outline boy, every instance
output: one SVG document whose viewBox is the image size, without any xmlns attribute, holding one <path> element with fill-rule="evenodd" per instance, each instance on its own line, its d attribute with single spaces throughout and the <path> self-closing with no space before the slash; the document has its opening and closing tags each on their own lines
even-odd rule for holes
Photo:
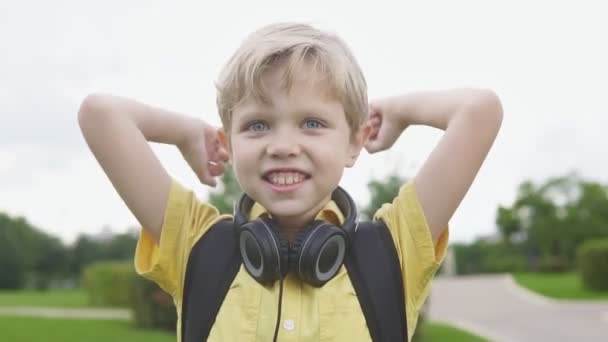
<svg viewBox="0 0 608 342">
<path fill-rule="evenodd" d="M 346 45 L 336 36 L 303 24 L 276 24 L 262 28 L 248 37 L 226 65 L 219 78 L 217 102 L 223 128 L 216 129 L 199 120 L 116 96 L 92 94 L 83 101 L 79 114 L 79 124 L 90 148 L 123 200 L 143 227 L 135 256 L 136 271 L 156 282 L 173 297 L 180 316 L 186 265 L 193 245 L 218 221 L 225 218 L 170 177 L 153 154 L 147 141 L 176 145 L 202 183 L 215 187 L 215 178 L 223 173 L 225 163 L 230 160 L 241 188 L 256 203 L 247 214 L 250 220 L 266 215 L 280 226 L 280 234 L 293 244 L 299 232 L 310 222 L 316 219 L 340 225 L 345 215 L 331 198 L 345 168 L 353 166 L 362 148 L 372 153 L 388 149 L 409 125 L 425 125 L 445 130 L 443 137 L 413 180 L 404 185 L 392 203 L 384 205 L 374 216 L 386 224 L 398 253 L 403 279 L 409 340 L 414 332 L 419 311 L 427 296 L 431 279 L 443 258 L 447 243 L 447 224 L 470 186 L 494 140 L 502 121 L 502 108 L 498 98 L 491 91 L 468 89 L 413 93 L 379 100 L 368 105 L 366 84 L 362 72 Z M 370 334 L 346 269 L 341 267 L 333 279 L 318 287 L 302 281 L 289 272 L 284 280 L 282 318 L 278 336 L 280 341 L 370 341 Z M 242 267 L 230 286 L 209 335 L 209 341 L 270 341 L 274 338 L 279 284 L 260 284 Z"/>
</svg>

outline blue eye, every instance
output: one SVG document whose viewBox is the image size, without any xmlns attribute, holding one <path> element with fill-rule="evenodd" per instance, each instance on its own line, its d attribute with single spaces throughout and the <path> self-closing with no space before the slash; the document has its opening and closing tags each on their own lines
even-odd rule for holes
<svg viewBox="0 0 608 342">
<path fill-rule="evenodd" d="M 312 128 L 310 129 L 318 128 L 322 128 L 323 126 L 323 124 L 317 120 L 311 119 L 307 119 L 304 124 L 305 128 Z"/>
<path fill-rule="evenodd" d="M 268 126 L 266 123 L 259 121 L 257 121 L 252 123 L 248 126 L 248 130 L 253 131 L 262 131 L 268 128 Z"/>
</svg>

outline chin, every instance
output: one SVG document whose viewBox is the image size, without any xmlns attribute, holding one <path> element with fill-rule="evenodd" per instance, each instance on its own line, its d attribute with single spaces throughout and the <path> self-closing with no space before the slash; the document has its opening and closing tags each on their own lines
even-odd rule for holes
<svg viewBox="0 0 608 342">
<path fill-rule="evenodd" d="M 264 206 L 273 216 L 288 217 L 300 216 L 304 214 L 311 209 L 313 209 L 309 207 L 302 204 L 304 203 L 284 203 L 276 204 L 276 203 L 268 206 Z"/>
</svg>

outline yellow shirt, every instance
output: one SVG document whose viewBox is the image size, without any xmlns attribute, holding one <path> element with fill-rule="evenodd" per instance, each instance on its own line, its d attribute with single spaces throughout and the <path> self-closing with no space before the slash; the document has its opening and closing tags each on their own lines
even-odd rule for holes
<svg viewBox="0 0 608 342">
<path fill-rule="evenodd" d="M 181 341 L 181 319 L 183 286 L 189 253 L 196 242 L 214 223 L 223 218 L 213 206 L 198 199 L 194 193 L 173 180 L 165 213 L 160 243 L 156 245 L 146 230 L 142 229 L 135 253 L 135 267 L 138 274 L 154 281 L 173 297 L 178 316 L 177 329 L 177 342 Z M 371 341 L 362 310 L 344 266 L 343 265 L 337 275 L 322 287 L 316 288 L 300 281 L 291 274 L 286 277 L 284 284 L 281 320 L 278 339 L 282 342 L 297 341 L 346 341 L 350 342 Z M 414 333 L 420 309 L 428 294 L 431 280 L 444 257 L 448 238 L 448 228 L 434 247 L 429 229 L 412 182 L 401 186 L 399 194 L 392 203 L 383 205 L 374 216 L 384 221 L 390 230 L 400 261 L 405 289 L 405 295 L 409 340 Z M 241 266 L 222 304 L 208 338 L 209 342 L 242 341 L 273 341 L 278 305 L 279 283 L 269 288 L 258 284 Z M 316 218 L 340 224 L 344 219 L 335 202 L 329 202 Z M 250 216 L 257 217 L 265 211 L 256 203 Z"/>
</svg>

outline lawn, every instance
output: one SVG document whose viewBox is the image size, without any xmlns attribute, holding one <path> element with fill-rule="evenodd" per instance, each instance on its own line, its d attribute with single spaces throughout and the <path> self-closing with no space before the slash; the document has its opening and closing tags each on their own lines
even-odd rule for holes
<svg viewBox="0 0 608 342">
<path fill-rule="evenodd" d="M 113 340 L 136 342 L 140 341 L 153 342 L 175 341 L 175 334 L 133 329 L 129 321 L 87 320 L 81 320 L 11 317 L 0 316 L 0 341 L 22 342 L 31 341 L 59 341 L 63 342 L 82 341 L 92 342 Z M 81 290 L 55 290 L 47 292 L 27 291 L 0 291 L 0 306 L 26 306 L 49 307 L 84 308 L 88 306 L 86 293 Z M 442 324 L 430 322 L 425 324 L 423 342 L 445 341 L 456 342 L 481 342 L 485 340 L 458 329 Z"/>
<path fill-rule="evenodd" d="M 593 300 L 608 300 L 608 292 L 594 292 L 583 288 L 582 284 L 578 275 L 573 273 L 517 273 L 513 275 L 515 280 L 518 284 L 542 295 L 557 299 Z"/>
<path fill-rule="evenodd" d="M 121 341 L 138 342 L 175 342 L 175 334 L 171 332 L 166 332 L 134 329 L 129 321 L 113 320 L 81 320 L 11 317 L 0 316 L 0 341 L 23 342 L 45 341 L 52 342 L 78 342 L 82 341 L 93 342 Z M 423 342 L 447 341 L 454 342 L 485 342 L 486 340 L 442 323 L 425 323 Z"/>
<path fill-rule="evenodd" d="M 424 330 L 423 342 L 449 341 L 450 342 L 487 342 L 487 340 L 464 331 L 442 323 L 437 323 L 431 322 L 429 323 L 425 323 Z"/>
<path fill-rule="evenodd" d="M 86 293 L 82 290 L 66 290 L 36 291 L 31 291 L 0 291 L 0 306 L 27 306 L 50 307 L 59 307 L 76 308 L 89 307 Z"/>
<path fill-rule="evenodd" d="M 0 316 L 0 340 L 15 342 L 35 342 L 39 341 L 58 342 L 80 342 L 84 341 L 91 342 L 123 341 L 136 342 L 174 342 L 176 338 L 174 333 L 134 329 L 129 321 L 111 320 L 81 320 L 7 317 Z"/>
</svg>

